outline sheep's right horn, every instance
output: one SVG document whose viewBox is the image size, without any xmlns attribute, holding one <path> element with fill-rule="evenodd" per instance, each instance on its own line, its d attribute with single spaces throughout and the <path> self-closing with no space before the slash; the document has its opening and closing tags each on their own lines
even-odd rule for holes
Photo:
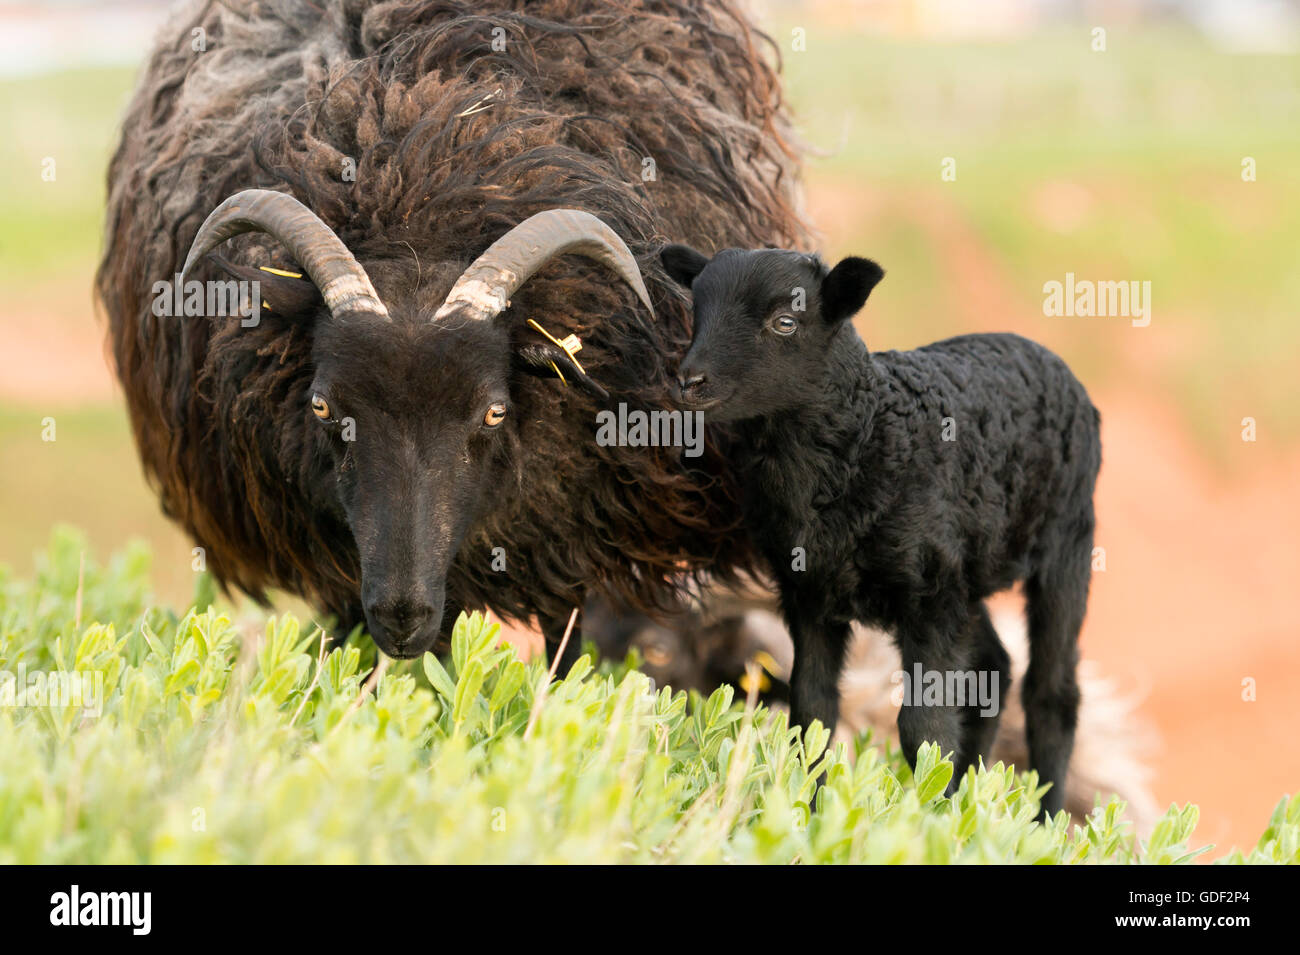
<svg viewBox="0 0 1300 955">
<path fill-rule="evenodd" d="M 648 310 L 653 309 L 636 260 L 617 233 L 593 214 L 577 209 L 554 209 L 537 213 L 516 226 L 495 242 L 467 268 L 454 285 L 433 319 L 437 321 L 456 311 L 463 311 L 477 319 L 491 319 L 505 310 L 511 297 L 523 283 L 556 256 L 567 253 L 580 254 L 609 267 L 631 286 Z"/>
<path fill-rule="evenodd" d="M 326 304 L 334 315 L 362 311 L 388 318 L 387 310 L 375 291 L 364 269 L 329 226 L 291 195 L 262 189 L 248 189 L 232 195 L 212 211 L 198 230 L 181 273 L 186 276 L 195 262 L 231 237 L 250 232 L 265 232 L 281 242 L 318 287 Z"/>
</svg>

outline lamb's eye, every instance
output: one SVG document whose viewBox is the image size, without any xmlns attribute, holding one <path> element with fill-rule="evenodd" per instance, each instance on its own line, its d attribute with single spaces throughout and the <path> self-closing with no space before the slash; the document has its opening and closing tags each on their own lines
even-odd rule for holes
<svg viewBox="0 0 1300 955">
<path fill-rule="evenodd" d="M 783 314 L 778 316 L 771 322 L 770 326 L 774 332 L 780 335 L 787 336 L 794 333 L 798 326 L 798 321 L 792 316 L 788 314 Z"/>
<path fill-rule="evenodd" d="M 484 417 L 484 424 L 490 428 L 495 428 L 505 419 L 507 411 L 506 405 L 502 403 L 494 403 L 488 409 Z"/>
<path fill-rule="evenodd" d="M 314 414 L 321 420 L 329 420 L 331 416 L 329 405 L 323 397 L 318 394 L 313 394 L 311 401 L 311 406 Z"/>
</svg>

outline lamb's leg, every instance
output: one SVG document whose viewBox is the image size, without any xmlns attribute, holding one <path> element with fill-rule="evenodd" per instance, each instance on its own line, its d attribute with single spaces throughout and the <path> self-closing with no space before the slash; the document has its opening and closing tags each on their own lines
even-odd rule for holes
<svg viewBox="0 0 1300 955">
<path fill-rule="evenodd" d="M 787 620 L 794 649 L 794 659 L 789 687 L 791 725 L 806 727 L 816 718 L 832 733 L 838 721 L 840 700 L 839 683 L 851 629 L 847 622 L 838 623 L 816 618 L 806 619 L 789 616 Z"/>
<path fill-rule="evenodd" d="M 1064 807 L 1066 775 L 1072 751 L 1080 698 L 1076 673 L 1078 656 L 1077 643 L 1085 612 L 1091 569 L 1092 529 L 1090 520 L 1085 533 L 1076 538 L 1075 545 L 1042 567 L 1025 582 L 1030 660 L 1023 682 L 1022 695 L 1031 768 L 1036 769 L 1041 783 L 1053 784 L 1043 798 L 1040 819 L 1054 815 Z"/>
<path fill-rule="evenodd" d="M 962 709 L 944 692 L 950 672 L 965 670 L 970 648 L 966 644 L 970 621 L 965 612 L 945 614 L 936 607 L 928 607 L 914 620 L 900 626 L 897 634 L 907 689 L 898 720 L 900 744 L 909 765 L 915 768 L 918 748 L 927 741 L 937 744 L 944 755 L 950 755 L 954 763 L 954 774 L 945 793 L 951 796 L 956 790 L 963 770 L 969 759 L 964 750 Z"/>
<path fill-rule="evenodd" d="M 981 758 L 988 763 L 997 731 L 1002 710 L 1012 678 L 1010 659 L 993 626 L 986 605 L 980 600 L 972 610 L 972 636 L 974 651 L 972 664 L 981 696 L 987 691 L 988 699 L 970 701 L 963 711 L 963 735 L 962 752 L 964 762 L 953 775 L 957 780 L 969 765 L 977 765 L 977 760 Z M 986 709 L 992 711 L 982 716 Z"/>
</svg>

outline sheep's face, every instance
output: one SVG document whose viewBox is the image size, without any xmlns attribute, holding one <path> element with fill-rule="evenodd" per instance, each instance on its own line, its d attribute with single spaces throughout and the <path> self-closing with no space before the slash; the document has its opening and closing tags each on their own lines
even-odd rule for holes
<svg viewBox="0 0 1300 955">
<path fill-rule="evenodd" d="M 513 374 L 556 377 L 602 399 L 609 397 L 572 356 L 575 342 L 555 339 L 538 324 L 516 344 L 511 329 L 519 324 L 510 302 L 526 281 L 554 257 L 570 251 L 598 261 L 631 286 L 646 309 L 653 308 L 635 259 L 620 237 L 595 215 L 579 209 L 551 209 L 532 215 L 496 240 L 465 269 L 450 261 L 433 266 L 423 287 L 419 258 L 414 289 L 406 263 L 383 257 L 364 266 L 336 234 L 299 200 L 283 192 L 247 188 L 229 197 L 209 214 L 195 236 L 181 272 L 185 274 L 228 238 L 257 231 L 277 239 L 302 265 L 302 272 L 237 264 L 213 255 L 213 263 L 236 278 L 254 282 L 270 319 L 312 329 L 312 379 L 299 396 L 304 427 L 313 429 L 306 444 L 280 438 L 276 450 L 282 459 L 307 468 L 313 502 L 348 526 L 360 564 L 360 601 L 373 640 L 389 656 L 410 659 L 432 648 L 442 628 L 449 572 L 463 540 L 497 495 L 505 493 L 518 438 L 511 412 Z M 456 572 L 473 575 L 464 560 Z"/>
<path fill-rule="evenodd" d="M 711 260 L 689 247 L 671 244 L 660 255 L 668 275 L 692 290 L 694 301 L 693 341 L 679 368 L 679 396 L 683 407 L 707 411 L 713 420 L 724 421 L 759 417 L 790 409 L 809 391 L 807 384 L 821 381 L 825 373 L 827 352 L 842 323 L 859 310 L 884 273 L 879 266 L 867 259 L 846 258 L 830 271 L 817 257 L 787 250 L 723 250 Z"/>
<path fill-rule="evenodd" d="M 448 571 L 470 528 L 511 485 L 517 437 L 511 378 L 518 371 L 537 373 L 527 349 L 537 346 L 514 347 L 504 324 L 484 321 L 384 322 L 372 319 L 324 320 L 317 326 L 313 346 L 315 372 L 309 391 L 301 396 L 304 427 L 314 429 L 333 461 L 334 501 L 355 540 L 361 567 L 360 598 L 370 634 L 383 652 L 395 658 L 413 658 L 432 648 L 441 630 Z M 548 354 L 545 373 L 552 374 L 549 361 L 568 357 Z M 569 381 L 583 383 L 576 371 L 565 371 Z"/>
<path fill-rule="evenodd" d="M 333 462 L 334 502 L 350 529 L 360 557 L 362 603 L 369 632 L 383 653 L 399 658 L 416 657 L 432 647 L 439 633 L 443 615 L 447 573 L 467 530 L 505 478 L 512 435 L 508 348 L 504 332 L 485 322 L 453 328 L 428 323 L 323 320 L 317 328 L 313 348 L 315 372 L 309 392 L 301 397 L 304 426 L 315 430 Z"/>
</svg>

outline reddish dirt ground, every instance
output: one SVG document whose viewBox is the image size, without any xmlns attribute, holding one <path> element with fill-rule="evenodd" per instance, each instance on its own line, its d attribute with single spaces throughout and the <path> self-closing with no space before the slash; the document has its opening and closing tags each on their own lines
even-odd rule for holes
<svg viewBox="0 0 1300 955">
<path fill-rule="evenodd" d="M 1187 444 L 1170 412 L 1139 393 L 1102 394 L 1104 463 L 1098 490 L 1098 543 L 1106 548 L 1107 571 L 1096 574 L 1082 640 L 1085 654 L 1101 663 L 1106 671 L 1146 689 L 1145 713 L 1155 722 L 1164 744 L 1156 759 L 1156 792 L 1163 802 L 1195 801 L 1203 810 L 1199 838 L 1222 845 L 1254 843 L 1281 793 L 1295 793 L 1300 774 L 1300 749 L 1294 743 L 1300 721 L 1300 696 L 1295 693 L 1300 666 L 1300 605 L 1295 598 L 1300 511 L 1293 478 L 1300 470 L 1300 453 L 1283 462 L 1264 462 L 1230 483 L 1214 478 Z"/>
<path fill-rule="evenodd" d="M 25 297 L 18 293 L 6 303 L 6 314 L 0 318 L 0 401 L 61 407 L 111 401 L 119 394 L 105 357 L 103 327 L 94 316 L 89 283 L 50 284 Z"/>
</svg>

